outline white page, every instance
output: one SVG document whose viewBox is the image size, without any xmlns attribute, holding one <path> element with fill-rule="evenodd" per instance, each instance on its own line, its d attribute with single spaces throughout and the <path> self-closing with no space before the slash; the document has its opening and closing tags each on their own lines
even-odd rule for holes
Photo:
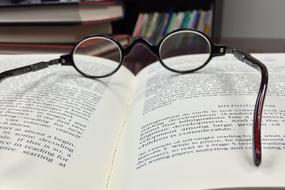
<svg viewBox="0 0 285 190">
<path fill-rule="evenodd" d="M 40 189 L 105 189 L 112 166 L 114 153 L 118 140 L 120 131 L 124 121 L 131 87 L 131 82 L 134 77 L 132 73 L 122 66 L 113 76 L 100 80 L 88 79 L 79 74 L 73 67 L 56 65 L 42 70 L 21 75 L 3 80 L 0 84 L 1 99 L 0 112 L 1 117 L 0 124 L 0 190 L 17 189 L 25 190 Z M 0 55 L 0 72 L 21 66 L 48 60 L 59 57 L 55 55 Z"/>
<path fill-rule="evenodd" d="M 269 84 L 262 124 L 263 159 L 260 167 L 254 166 L 251 148 L 253 110 L 260 81 L 260 73 L 244 63 L 238 61 L 231 55 L 213 59 L 207 66 L 197 73 L 182 75 L 171 73 L 157 63 L 151 65 L 142 71 L 137 77 L 137 84 L 133 101 L 133 108 L 130 113 L 128 124 L 124 133 L 124 140 L 120 145 L 120 150 L 110 189 L 129 190 L 161 189 L 165 190 L 180 189 L 200 189 L 238 187 L 272 187 L 285 186 L 284 177 L 285 139 L 285 101 L 284 54 L 261 54 L 256 56 L 269 67 Z M 193 61 L 200 59 L 196 57 Z"/>
</svg>

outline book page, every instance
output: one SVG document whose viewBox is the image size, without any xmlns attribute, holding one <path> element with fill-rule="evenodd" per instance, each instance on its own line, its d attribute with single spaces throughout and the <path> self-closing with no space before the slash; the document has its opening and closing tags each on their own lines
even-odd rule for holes
<svg viewBox="0 0 285 190">
<path fill-rule="evenodd" d="M 124 121 L 133 78 L 133 74 L 122 66 L 118 72 L 110 77 L 98 80 L 85 78 L 81 75 L 71 66 L 55 65 L 40 71 L 25 74 L 3 80 L 0 84 L 0 184 L 0 190 L 36 190 L 66 189 L 73 190 L 82 189 L 86 190 L 93 189 L 105 189 L 113 163 L 114 152 L 118 142 L 120 132 Z M 49 60 L 60 57 L 55 55 L 0 55 L 0 72 L 21 66 Z M 117 64 L 107 60 L 103 69 L 110 64 Z"/>
<path fill-rule="evenodd" d="M 263 155 L 260 167 L 254 165 L 252 155 L 252 142 L 253 114 L 255 102 L 260 82 L 260 72 L 237 60 L 231 55 L 215 58 L 204 68 L 198 72 L 184 75 L 172 73 L 164 68 L 158 63 L 154 63 L 143 70 L 138 76 L 128 123 L 123 136 L 124 141 L 121 143 L 110 189 L 119 190 L 133 190 L 158 189 L 169 190 L 230 188 L 257 187 L 284 187 L 285 155 L 285 80 L 284 76 L 285 68 L 284 62 L 285 54 L 254 55 L 268 66 L 270 80 L 264 110 L 262 124 L 262 150 Z M 199 61 L 199 57 L 193 57 L 191 61 L 195 62 Z M 183 64 L 191 64 L 187 58 Z"/>
</svg>

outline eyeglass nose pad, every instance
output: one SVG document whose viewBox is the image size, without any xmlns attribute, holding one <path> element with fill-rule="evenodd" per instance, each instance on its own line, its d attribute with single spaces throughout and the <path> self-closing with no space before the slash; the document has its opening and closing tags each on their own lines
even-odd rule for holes
<svg viewBox="0 0 285 190">
<path fill-rule="evenodd" d="M 125 48 L 123 52 L 124 56 L 126 56 L 133 50 L 135 46 L 140 45 L 140 44 L 146 47 L 148 48 L 146 49 L 149 49 L 151 53 L 157 57 L 158 55 L 158 49 L 157 47 L 153 45 L 145 39 L 141 38 L 139 38 L 135 39 L 127 48 Z"/>
<path fill-rule="evenodd" d="M 129 68 L 135 68 L 132 70 L 138 71 L 140 70 L 147 65 L 154 62 L 158 60 L 158 57 L 153 50 L 154 49 L 152 45 L 150 43 L 143 39 L 137 39 L 131 43 L 128 47 L 122 49 L 123 57 L 123 63 L 124 61 L 126 65 L 127 63 Z M 137 60 L 139 59 L 140 61 L 138 62 Z"/>
</svg>

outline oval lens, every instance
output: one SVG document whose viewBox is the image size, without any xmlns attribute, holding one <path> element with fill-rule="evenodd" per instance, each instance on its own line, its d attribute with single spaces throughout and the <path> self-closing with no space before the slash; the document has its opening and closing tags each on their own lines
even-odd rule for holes
<svg viewBox="0 0 285 190">
<path fill-rule="evenodd" d="M 105 37 L 97 36 L 99 37 L 94 37 L 88 38 L 80 42 L 75 48 L 73 54 L 73 59 L 75 66 L 81 73 L 86 75 L 90 77 L 102 77 L 107 76 L 111 74 L 116 71 L 116 69 L 120 66 L 122 55 L 120 48 L 114 41 Z"/>
<path fill-rule="evenodd" d="M 210 57 L 211 45 L 208 39 L 203 35 L 195 31 L 190 31 L 184 30 L 182 31 L 178 31 L 167 36 L 162 42 L 159 49 L 160 57 L 165 66 L 175 71 L 180 72 L 185 72 L 194 70 L 199 68 L 205 64 Z"/>
</svg>

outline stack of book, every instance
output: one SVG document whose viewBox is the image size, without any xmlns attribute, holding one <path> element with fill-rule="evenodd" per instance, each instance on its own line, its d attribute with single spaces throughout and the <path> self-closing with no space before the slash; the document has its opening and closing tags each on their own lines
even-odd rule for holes
<svg viewBox="0 0 285 190">
<path fill-rule="evenodd" d="M 18 3 L 8 2 L 0 4 L 0 53 L 47 52 L 64 52 L 68 51 L 81 39 L 87 36 L 99 34 L 112 34 L 112 22 L 123 17 L 123 7 L 120 2 L 113 0 L 102 0 L 98 1 L 94 0 L 84 1 L 74 0 L 68 1 L 58 0 L 56 1 L 39 0 L 35 1 L 25 1 L 22 3 Z M 119 36 L 121 39 L 123 36 Z"/>
<path fill-rule="evenodd" d="M 201 10 L 188 10 L 190 11 L 178 12 L 169 12 L 163 13 L 159 12 L 151 13 L 143 13 L 139 14 L 133 33 L 133 37 L 143 37 L 153 43 L 157 43 L 161 38 L 161 37 L 174 30 L 181 28 L 195 29 L 205 33 L 208 35 L 211 35 L 212 19 L 212 10 L 207 11 Z"/>
</svg>

